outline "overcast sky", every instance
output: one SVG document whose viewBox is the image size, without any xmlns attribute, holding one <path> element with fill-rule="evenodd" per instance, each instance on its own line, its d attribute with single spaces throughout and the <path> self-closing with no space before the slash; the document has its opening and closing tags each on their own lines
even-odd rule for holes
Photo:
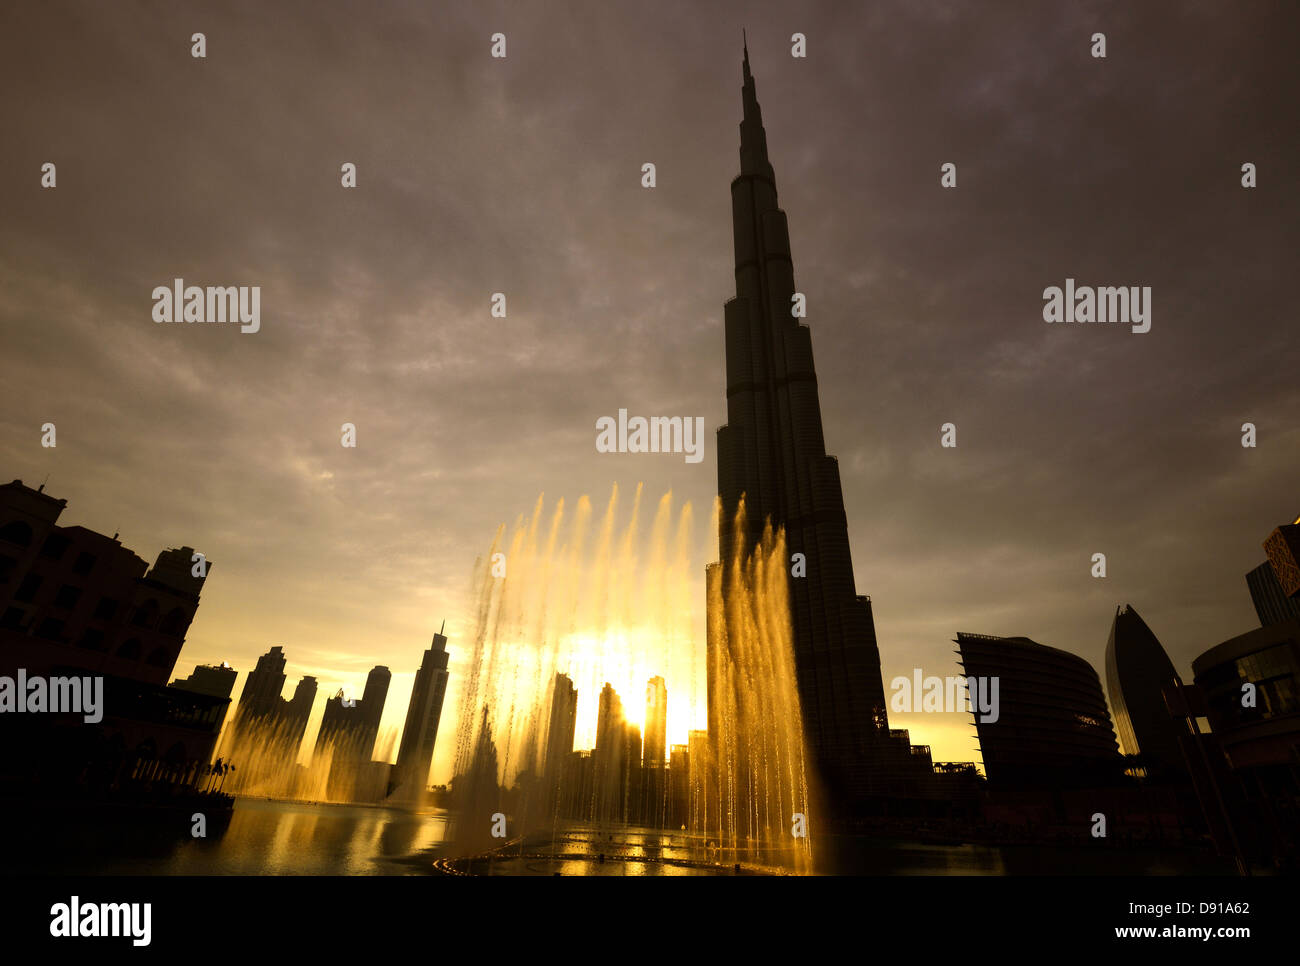
<svg viewBox="0 0 1300 966">
<path fill-rule="evenodd" d="M 739 171 L 740 33 L 745 26 L 800 291 L 807 294 L 828 450 L 839 457 L 859 592 L 872 595 L 885 674 L 955 674 L 955 632 L 1022 635 L 1085 656 L 1099 671 L 1115 606 L 1134 604 L 1186 678 L 1198 653 L 1257 624 L 1244 580 L 1270 530 L 1300 514 L 1300 342 L 1296 332 L 1298 8 L 1290 2 L 1040 3 L 329 3 L 23 3 L 0 12 L 0 473 L 69 500 L 62 522 L 112 533 L 150 562 L 163 547 L 192 544 L 214 564 L 177 670 L 225 659 L 243 672 L 272 644 L 284 644 L 291 674 L 358 691 L 374 663 L 395 671 L 385 725 L 400 725 L 418 657 L 445 616 L 454 678 L 463 668 L 470 571 L 498 525 L 532 509 L 539 493 L 604 502 L 612 483 L 693 501 L 699 529 L 701 602 L 717 464 L 712 432 L 725 418 L 722 304 L 734 294 L 729 180 Z M 1042 290 L 1070 277 L 1082 284 L 1151 286 L 1152 330 L 1044 323 Z M 262 329 L 153 323 L 151 291 L 179 276 L 191 285 L 260 285 Z M 598 454 L 594 422 L 625 407 L 633 414 L 703 416 L 709 435 L 704 457 Z M 890 716 L 947 760 L 975 757 L 968 716 Z M 446 780 L 451 740 L 440 740 L 433 779 Z M 491 293 L 507 293 L 508 318 L 490 317 Z M 957 448 L 940 448 L 942 423 L 957 424 Z M 358 188 L 340 187 L 342 163 L 356 163 Z M 40 188 L 43 163 L 57 164 L 57 189 Z M 942 163 L 957 165 L 957 188 L 940 188 Z M 1241 187 L 1242 163 L 1258 166 L 1258 188 Z M 341 423 L 357 425 L 357 448 L 340 446 Z M 807 58 L 790 56 L 793 32 L 807 35 Z M 496 31 L 507 34 L 507 58 L 489 56 Z M 40 446 L 44 422 L 57 424 L 57 448 Z M 206 33 L 207 58 L 191 57 L 193 32 Z M 1245 421 L 1258 426 L 1258 447 L 1240 445 Z M 657 165 L 657 187 L 641 187 L 642 163 Z M 1106 33 L 1107 58 L 1089 56 L 1096 31 Z M 1107 554 L 1108 577 L 1089 575 L 1096 552 Z"/>
</svg>

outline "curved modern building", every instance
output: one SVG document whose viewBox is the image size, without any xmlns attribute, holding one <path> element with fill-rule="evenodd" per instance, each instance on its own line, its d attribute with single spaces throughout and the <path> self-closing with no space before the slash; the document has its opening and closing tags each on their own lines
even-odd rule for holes
<svg viewBox="0 0 1300 966">
<path fill-rule="evenodd" d="M 1138 755 L 1149 776 L 1185 776 L 1188 771 L 1178 740 L 1180 722 L 1169 714 L 1164 695 L 1165 688 L 1182 682 L 1167 654 L 1156 637 L 1130 604 L 1117 609 L 1110 633 L 1105 660 L 1107 689 L 1121 748 L 1126 755 Z"/>
<path fill-rule="evenodd" d="M 1120 779 L 1123 767 L 1098 673 L 1085 659 L 1022 637 L 1008 638 L 958 632 L 956 641 L 965 675 L 998 680 L 998 711 L 996 720 L 982 721 L 979 714 L 974 715 L 985 772 L 991 786 L 1087 786 Z"/>
<path fill-rule="evenodd" d="M 1244 633 L 1205 652 L 1193 661 L 1194 680 L 1204 693 L 1211 723 L 1235 769 L 1271 768 L 1286 776 L 1282 782 L 1294 797 L 1300 797 L 1300 618 Z"/>
<path fill-rule="evenodd" d="M 1294 864 L 1300 856 L 1300 618 L 1243 633 L 1207 651 L 1192 662 L 1195 683 L 1204 694 L 1210 723 L 1245 799 L 1245 814 L 1238 827 L 1243 830 L 1255 853 L 1277 861 L 1284 857 Z"/>
</svg>

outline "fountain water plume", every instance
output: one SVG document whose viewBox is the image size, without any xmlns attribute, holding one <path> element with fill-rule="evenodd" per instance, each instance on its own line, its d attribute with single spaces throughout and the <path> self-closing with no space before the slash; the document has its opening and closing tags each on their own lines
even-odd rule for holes
<svg viewBox="0 0 1300 966">
<path fill-rule="evenodd" d="M 795 670 L 784 532 L 766 523 L 757 546 L 748 546 L 745 502 L 741 500 L 736 513 L 733 546 L 724 549 L 724 560 L 708 568 L 708 646 L 713 787 L 709 791 L 703 826 L 725 853 L 768 855 L 776 862 L 808 871 L 812 862 L 810 774 Z M 721 510 L 715 503 L 715 521 Z"/>
</svg>

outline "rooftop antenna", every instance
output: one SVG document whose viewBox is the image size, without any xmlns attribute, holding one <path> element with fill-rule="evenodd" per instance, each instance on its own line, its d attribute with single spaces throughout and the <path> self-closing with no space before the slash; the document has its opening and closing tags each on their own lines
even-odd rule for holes
<svg viewBox="0 0 1300 966">
<path fill-rule="evenodd" d="M 442 635 L 443 631 L 445 628 L 445 617 L 442 622 L 442 624 L 440 628 L 439 634 Z"/>
<path fill-rule="evenodd" d="M 44 488 L 47 483 L 49 478 L 49 474 L 47 473 L 42 483 L 38 488 L 38 493 L 43 493 Z"/>
</svg>

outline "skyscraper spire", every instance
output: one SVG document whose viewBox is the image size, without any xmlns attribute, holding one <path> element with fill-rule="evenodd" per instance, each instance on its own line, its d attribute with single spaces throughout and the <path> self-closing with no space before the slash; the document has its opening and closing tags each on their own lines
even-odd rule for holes
<svg viewBox="0 0 1300 966">
<path fill-rule="evenodd" d="M 740 126 L 741 142 L 740 151 L 741 175 L 757 175 L 766 179 L 775 187 L 773 170 L 768 160 L 766 139 L 761 112 L 756 95 L 756 87 L 750 68 L 746 44 L 744 52 L 742 97 L 743 107 L 743 118 Z"/>
</svg>

